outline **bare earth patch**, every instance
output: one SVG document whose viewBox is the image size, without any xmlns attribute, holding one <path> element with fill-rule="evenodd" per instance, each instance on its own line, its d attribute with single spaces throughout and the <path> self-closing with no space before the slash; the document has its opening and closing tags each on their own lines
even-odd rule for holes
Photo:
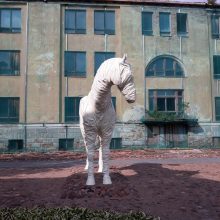
<svg viewBox="0 0 220 220">
<path fill-rule="evenodd" d="M 31 208 L 36 207 L 86 207 L 94 209 L 114 210 L 119 212 L 138 211 L 143 211 L 166 220 L 184 220 L 188 219 L 197 220 L 220 220 L 220 159 L 220 150 L 139 150 L 135 151 L 119 151 L 111 152 L 111 157 L 113 161 L 111 168 L 111 175 L 113 184 L 109 186 L 102 185 L 102 174 L 95 173 L 96 185 L 92 187 L 85 186 L 86 177 L 87 175 L 84 171 L 84 164 L 76 164 L 71 162 L 86 158 L 84 153 L 80 154 L 62 152 L 43 154 L 35 153 L 15 155 L 0 155 L 0 208 L 5 207 L 26 207 Z M 169 163 L 169 159 L 177 159 L 180 161 L 191 157 L 195 161 L 192 163 Z M 148 159 L 166 159 L 166 163 L 150 163 Z M 46 161 L 50 166 L 37 166 L 33 167 L 27 166 L 35 163 L 40 164 Z M 122 161 L 131 161 L 131 158 L 142 163 L 131 163 L 128 165 L 123 165 Z M 16 164 L 16 167 L 11 166 L 7 167 L 2 166 L 5 163 Z M 61 162 L 64 160 L 70 160 L 65 166 Z M 213 161 L 206 162 L 205 158 L 213 158 Z M 25 161 L 26 166 L 18 166 Z M 55 167 L 53 162 L 57 162 Z M 199 163 L 195 162 L 199 159 Z"/>
</svg>

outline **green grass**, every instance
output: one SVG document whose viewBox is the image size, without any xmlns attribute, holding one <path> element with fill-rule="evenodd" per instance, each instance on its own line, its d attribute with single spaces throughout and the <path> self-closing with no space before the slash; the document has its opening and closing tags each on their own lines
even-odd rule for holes
<svg viewBox="0 0 220 220">
<path fill-rule="evenodd" d="M 20 208 L 3 208 L 5 209 L 0 209 L 0 220 L 39 220 L 37 219 L 44 220 L 160 220 L 160 218 L 158 217 L 154 217 L 146 214 L 142 212 L 135 212 L 137 213 L 132 212 L 125 214 L 118 213 L 105 211 L 94 211 L 89 209 L 83 208 L 36 208 L 32 209 Z"/>
</svg>

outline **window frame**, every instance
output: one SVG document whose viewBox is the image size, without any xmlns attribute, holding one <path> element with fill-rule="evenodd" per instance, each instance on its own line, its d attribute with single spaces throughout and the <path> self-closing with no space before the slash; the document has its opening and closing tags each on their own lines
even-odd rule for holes
<svg viewBox="0 0 220 220">
<path fill-rule="evenodd" d="M 69 151 L 74 150 L 74 138 L 61 138 L 59 139 L 59 143 L 58 150 L 61 151 Z M 62 146 L 65 145 L 65 147 Z M 69 146 L 70 144 L 71 146 L 71 147 Z"/>
<path fill-rule="evenodd" d="M 185 91 L 181 89 L 149 89 L 148 99 L 149 103 L 149 111 L 152 112 L 156 111 L 158 112 L 169 113 L 173 113 L 177 114 L 182 112 L 183 111 L 182 106 L 184 99 L 183 92 Z M 171 98 L 174 98 L 175 111 L 168 110 L 167 100 Z M 165 99 L 165 110 L 158 110 L 158 98 L 163 99 L 161 98 Z M 166 95 L 166 93 L 170 93 L 168 92 L 174 92 L 174 95 Z M 159 92 L 164 92 L 165 95 L 158 95 Z M 181 95 L 177 94 L 181 91 Z M 151 91 L 152 93 L 154 95 L 151 95 Z"/>
<path fill-rule="evenodd" d="M 159 27 L 160 31 L 159 29 L 160 35 L 161 36 L 166 37 L 170 37 L 171 35 L 171 13 L 169 12 L 159 12 Z M 162 27 L 160 26 L 162 26 L 161 21 L 161 15 L 168 15 L 169 17 L 169 31 L 162 31 Z"/>
<path fill-rule="evenodd" d="M 215 97 L 215 119 L 217 122 L 220 121 L 220 108 L 219 109 L 218 111 L 217 108 L 217 104 L 216 104 L 218 100 L 219 104 L 220 107 L 220 105 L 220 97 Z M 217 115 L 217 113 L 218 113 L 218 114 Z"/>
<path fill-rule="evenodd" d="M 79 111 L 80 101 L 82 97 L 76 96 L 67 96 L 66 98 L 65 96 L 64 103 L 65 101 L 64 110 L 64 119 L 65 123 L 79 123 Z M 72 107 L 73 111 L 70 112 L 68 108 L 71 105 L 72 105 Z M 69 98 L 69 101 L 70 99 L 69 103 L 67 103 Z M 71 98 L 73 100 L 71 101 Z M 72 102 L 73 102 L 74 103 L 70 103 Z M 69 106 L 67 106 L 68 104 Z"/>
<path fill-rule="evenodd" d="M 4 116 L 4 114 L 2 115 L 0 115 L 0 124 L 11 124 L 19 123 L 20 106 L 20 97 L 0 97 L 0 104 L 2 99 L 3 102 L 5 98 L 6 102 L 7 100 L 7 107 L 6 105 L 7 111 L 7 115 Z M 12 109 L 13 108 L 15 109 Z"/>
<path fill-rule="evenodd" d="M 64 76 L 67 77 L 73 77 L 82 78 L 86 78 L 87 72 L 87 58 L 86 51 L 64 51 Z M 84 62 L 85 60 L 84 67 L 85 67 L 84 71 L 77 71 L 77 54 L 84 54 L 85 58 L 85 59 Z M 73 71 L 69 72 L 66 70 L 67 54 L 71 54 L 73 55 L 73 59 L 72 61 L 75 68 Z"/>
<path fill-rule="evenodd" d="M 220 37 L 220 14 L 212 14 L 211 17 L 211 34 L 213 39 L 219 39 Z M 216 19 L 217 21 L 217 28 L 216 32 L 214 32 L 216 27 L 214 27 L 213 20 Z"/>
<path fill-rule="evenodd" d="M 116 25 L 115 27 L 116 22 L 115 21 L 116 21 L 115 16 L 115 10 L 94 10 L 94 34 L 97 35 L 115 35 L 116 33 Z M 104 27 L 101 29 L 97 29 L 96 26 L 96 13 L 104 13 Z M 107 20 L 106 15 L 108 13 L 112 13 L 114 14 L 114 25 L 113 23 L 114 29 L 110 30 L 112 29 L 107 29 L 106 24 L 107 23 L 106 20 Z"/>
<path fill-rule="evenodd" d="M 173 78 L 183 78 L 185 77 L 185 73 L 184 68 L 183 68 L 181 63 L 175 57 L 167 55 L 160 55 L 151 60 L 147 66 L 145 70 L 145 77 L 156 77 Z M 157 69 L 156 71 L 157 63 L 162 60 L 163 60 L 163 68 L 161 73 L 164 73 L 162 74 L 158 74 L 158 73 Z M 167 65 L 168 61 L 172 61 L 173 66 L 173 70 L 166 68 L 168 64 Z M 153 75 L 151 74 L 149 74 L 150 69 L 153 65 Z M 168 75 L 168 70 L 171 71 L 175 72 L 174 73 L 173 75 Z M 178 76 L 177 72 L 181 72 L 182 73 L 181 75 L 179 74 Z M 178 70 L 180 71 L 177 71 Z"/>
<path fill-rule="evenodd" d="M 21 33 L 22 27 L 22 13 L 21 8 L 0 8 L 0 33 L 13 33 L 11 34 Z M 10 26 L 9 28 L 5 28 L 1 27 L 1 15 L 3 10 L 9 10 L 10 12 Z M 13 11 L 20 11 L 20 28 L 12 27 L 12 18 L 13 14 L 12 16 Z"/>
<path fill-rule="evenodd" d="M 94 52 L 94 76 L 95 76 L 98 70 L 101 65 L 105 60 L 110 59 L 115 57 L 116 53 L 114 52 L 104 52 L 96 51 L 98 52 Z M 97 67 L 96 63 L 97 55 L 101 55 L 101 54 L 105 56 L 105 57 L 104 61 L 102 61 L 102 63 Z M 106 59 L 106 55 L 114 55 L 111 57 Z"/>
<path fill-rule="evenodd" d="M 109 145 L 110 149 L 122 149 L 122 138 L 120 137 L 116 137 L 118 138 L 112 138 L 110 143 L 110 147 Z"/>
<path fill-rule="evenodd" d="M 86 10 L 84 9 L 65 9 L 65 15 L 63 16 L 65 16 L 64 20 L 65 18 L 64 31 L 65 29 L 65 34 L 86 34 L 87 28 L 87 24 L 86 19 L 87 15 L 86 14 Z M 67 10 L 69 12 L 71 12 L 75 14 L 73 15 L 75 18 L 75 28 L 73 29 L 67 28 L 66 25 L 67 25 L 66 23 L 66 19 L 67 13 L 66 15 Z M 80 12 L 84 12 L 85 14 L 84 13 L 85 19 L 85 28 L 82 29 L 77 27 L 77 13 Z"/>
<path fill-rule="evenodd" d="M 219 78 L 220 80 L 220 55 L 213 55 L 213 78 L 218 80 Z M 217 60 L 219 61 L 214 61 Z"/>
<path fill-rule="evenodd" d="M 188 14 L 186 13 L 179 12 L 181 13 L 177 13 L 176 16 L 177 31 L 177 35 L 180 36 L 187 36 L 188 34 Z M 185 17 L 186 15 L 185 25 L 184 23 L 185 29 L 185 31 L 179 30 L 177 29 L 181 29 L 182 25 L 179 26 L 179 22 L 182 23 L 179 21 L 178 23 L 179 18 L 181 20 L 182 18 L 180 17 L 184 15 Z"/>
<path fill-rule="evenodd" d="M 0 76 L 20 76 L 20 50 L 0 50 L 0 54 L 1 52 L 5 53 L 3 52 L 8 53 L 10 53 L 10 62 L 9 60 L 10 64 L 11 66 L 12 64 L 15 65 L 9 70 L 12 72 L 8 73 L 1 73 L 1 67 L 0 70 Z M 16 67 L 15 69 L 16 65 L 15 60 L 13 60 L 13 58 L 16 59 L 12 56 L 16 56 L 14 55 L 18 56 L 17 70 Z M 1 63 L 1 59 L 0 61 Z M 14 67 L 14 70 L 13 68 Z"/>
<path fill-rule="evenodd" d="M 141 17 L 142 19 L 142 35 L 147 36 L 153 36 L 153 12 L 147 11 L 142 11 Z M 151 17 L 151 26 L 150 24 L 151 28 L 149 30 L 145 30 L 144 27 L 144 20 L 145 22 L 144 16 L 145 16 L 147 15 Z"/>
</svg>

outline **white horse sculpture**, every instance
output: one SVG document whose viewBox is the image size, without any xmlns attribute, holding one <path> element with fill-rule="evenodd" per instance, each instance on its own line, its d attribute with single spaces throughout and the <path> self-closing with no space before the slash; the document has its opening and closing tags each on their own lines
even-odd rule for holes
<svg viewBox="0 0 220 220">
<path fill-rule="evenodd" d="M 98 136 L 100 144 L 99 153 L 99 172 L 103 172 L 103 184 L 112 184 L 111 179 L 109 175 L 109 147 L 116 119 L 115 112 L 111 99 L 111 86 L 116 85 L 125 97 L 128 103 L 133 103 L 136 98 L 136 93 L 135 86 L 133 81 L 133 77 L 130 66 L 126 61 L 126 55 L 122 58 L 115 58 L 109 59 L 103 62 L 99 68 L 94 79 L 91 90 L 88 95 L 82 98 L 80 102 L 80 107 L 79 111 L 80 117 L 80 127 L 86 148 L 87 154 L 87 164 L 85 169 L 88 169 L 88 176 L 87 180 L 86 185 L 95 185 L 93 159 L 94 155 L 96 138 Z"/>
</svg>

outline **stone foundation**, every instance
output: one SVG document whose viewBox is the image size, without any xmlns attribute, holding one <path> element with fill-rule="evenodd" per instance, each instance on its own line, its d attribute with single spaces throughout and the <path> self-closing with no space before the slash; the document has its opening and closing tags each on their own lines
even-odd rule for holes
<svg viewBox="0 0 220 220">
<path fill-rule="evenodd" d="M 59 139 L 74 139 L 74 145 L 72 150 L 78 151 L 79 150 L 84 150 L 84 145 L 81 134 L 80 129 L 78 124 L 28 124 L 25 132 L 25 126 L 21 124 L 11 125 L 0 125 L 0 151 L 8 151 L 8 146 L 9 140 L 23 140 L 24 145 L 24 149 L 28 151 L 52 151 L 59 150 Z M 122 138 L 122 148 L 149 147 L 153 146 L 147 145 L 148 131 L 147 127 L 141 123 L 117 123 L 113 132 L 113 138 Z M 203 147 L 209 148 L 216 147 L 220 147 L 216 145 L 218 145 L 220 138 L 220 123 L 202 123 L 198 126 L 188 127 L 188 147 L 194 148 Z M 161 147 L 159 142 L 155 147 Z M 155 139 L 159 137 L 155 137 Z M 213 141 L 215 137 L 215 141 Z"/>
</svg>

